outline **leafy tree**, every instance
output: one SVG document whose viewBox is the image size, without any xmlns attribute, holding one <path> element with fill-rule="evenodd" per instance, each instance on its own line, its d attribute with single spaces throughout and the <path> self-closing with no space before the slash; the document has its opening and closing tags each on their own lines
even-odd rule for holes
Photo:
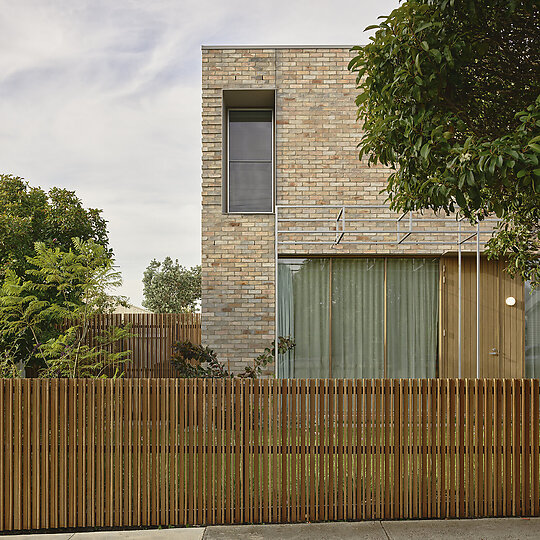
<svg viewBox="0 0 540 540">
<path fill-rule="evenodd" d="M 357 74 L 357 84 L 360 91 L 356 101 L 364 132 L 359 144 L 361 156 L 367 153 L 370 164 L 380 163 L 392 168 L 387 188 L 392 207 L 397 210 L 441 210 L 448 213 L 458 211 L 474 222 L 494 213 L 502 220 L 488 246 L 489 256 L 508 257 L 510 273 L 539 284 L 540 165 L 540 5 L 534 0 L 408 0 L 371 28 L 377 30 L 369 45 L 354 48 L 356 54 L 348 67 Z"/>
<path fill-rule="evenodd" d="M 23 277 L 28 265 L 27 257 L 33 257 L 35 242 L 42 242 L 48 247 L 57 247 L 64 250 L 69 250 L 72 244 L 72 238 L 76 237 L 82 240 L 92 240 L 108 249 L 108 239 L 106 221 L 101 215 L 101 211 L 96 209 L 85 209 L 73 191 L 53 187 L 48 193 L 38 187 L 32 187 L 21 178 L 10 175 L 0 175 L 0 277 L 4 276 L 8 269 L 15 271 L 18 276 Z"/>
<path fill-rule="evenodd" d="M 35 256 L 34 246 L 37 241 L 49 248 L 57 248 L 65 252 L 72 247 L 72 238 L 77 237 L 83 241 L 92 240 L 106 250 L 107 256 L 111 259 L 112 253 L 108 247 L 108 240 L 106 222 L 98 209 L 85 209 L 73 191 L 57 188 L 53 188 L 47 192 L 38 187 L 32 187 L 20 177 L 9 175 L 0 175 L 0 283 L 9 288 L 17 277 L 24 283 L 32 278 L 26 272 L 33 267 L 28 259 Z M 13 344 L 0 337 L 0 356 L 8 365 L 13 354 L 18 355 L 18 364 L 23 365 L 29 351 L 35 346 L 29 332 L 26 332 L 17 339 L 16 351 L 12 348 Z M 45 299 L 45 292 L 41 290 L 41 299 L 51 302 L 55 300 L 53 289 L 49 289 L 52 297 Z M 49 328 L 48 332 L 54 333 L 54 328 Z M 26 337 L 28 343 L 22 343 Z"/>
<path fill-rule="evenodd" d="M 25 273 L 25 279 L 18 276 L 13 269 L 8 269 L 0 290 L 0 316 L 1 372 L 16 374 L 15 366 L 37 364 L 42 368 L 41 375 L 51 377 L 87 377 L 102 376 L 108 367 L 127 360 L 127 352 L 115 353 L 110 350 L 115 342 L 129 336 L 128 329 L 110 328 L 97 338 L 95 347 L 87 344 L 88 331 L 92 317 L 98 313 L 110 311 L 119 303 L 126 302 L 123 297 L 111 295 L 111 291 L 121 284 L 120 274 L 113 269 L 113 261 L 104 247 L 92 240 L 84 241 L 74 238 L 73 248 L 66 251 L 56 248 L 47 247 L 44 243 L 35 243 L 35 257 L 28 257 L 29 268 Z"/>
<path fill-rule="evenodd" d="M 170 257 L 166 257 L 162 263 L 153 259 L 143 274 L 144 296 L 143 306 L 157 313 L 177 313 L 194 311 L 201 296 L 201 266 L 195 266 L 191 268 L 186 268 L 179 264 L 177 259 L 174 263 Z"/>
</svg>

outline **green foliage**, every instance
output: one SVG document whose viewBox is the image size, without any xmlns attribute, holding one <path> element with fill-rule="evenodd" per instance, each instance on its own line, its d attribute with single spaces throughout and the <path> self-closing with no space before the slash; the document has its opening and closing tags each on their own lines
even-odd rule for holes
<svg viewBox="0 0 540 540">
<path fill-rule="evenodd" d="M 179 377 L 184 378 L 230 378 L 234 376 L 225 367 L 224 363 L 219 361 L 216 354 L 212 349 L 199 345 L 195 345 L 188 341 L 177 342 L 173 347 L 174 351 L 171 361 L 174 367 L 177 369 Z M 275 353 L 275 343 L 272 346 L 265 349 L 255 360 L 253 366 L 245 367 L 244 371 L 236 376 L 240 378 L 258 378 L 262 373 L 264 368 L 269 364 L 274 361 Z M 290 337 L 279 337 L 278 342 L 278 350 L 279 354 L 284 354 L 296 346 L 294 342 Z"/>
<path fill-rule="evenodd" d="M 26 258 L 29 265 L 24 279 L 18 276 L 13 269 L 8 269 L 0 290 L 0 351 L 5 370 L 9 371 L 10 366 L 28 366 L 36 365 L 42 368 L 41 375 L 49 377 L 84 377 L 101 376 L 108 365 L 121 363 L 126 360 L 127 353 L 108 352 L 114 342 L 129 336 L 129 329 L 111 328 L 98 338 L 98 345 L 91 347 L 85 344 L 92 316 L 109 311 L 120 303 L 125 303 L 125 298 L 111 295 L 111 291 L 121 283 L 120 275 L 113 267 L 113 262 L 106 248 L 92 240 L 84 241 L 74 237 L 73 246 L 69 251 L 48 247 L 43 243 L 35 243 L 35 256 Z"/>
<path fill-rule="evenodd" d="M 9 352 L 4 353 L 3 351 L 0 351 L 0 379 L 5 378 L 19 378 L 23 376 L 20 369 L 13 361 L 13 359 Z"/>
<path fill-rule="evenodd" d="M 356 101 L 364 132 L 360 142 L 360 157 L 367 154 L 369 165 L 380 163 L 394 169 L 390 174 L 387 189 L 392 208 L 403 211 L 429 209 L 448 213 L 458 211 L 473 222 L 495 213 L 501 220 L 500 226 L 488 246 L 490 256 L 508 257 L 510 272 L 539 284 L 540 155 L 540 6 L 535 0 L 408 0 L 374 26 L 377 30 L 369 45 L 354 48 L 356 54 L 348 67 L 357 74 L 357 84 L 360 91 Z"/>
<path fill-rule="evenodd" d="M 101 378 L 111 375 L 113 379 L 119 377 L 123 374 L 122 365 L 129 360 L 130 351 L 114 351 L 114 345 L 132 336 L 129 327 L 108 327 L 94 340 L 98 343 L 91 347 L 85 342 L 88 327 L 82 322 L 70 327 L 56 338 L 51 340 L 45 344 L 44 350 L 46 357 L 46 367 L 40 371 L 40 376 L 50 378 Z"/>
<path fill-rule="evenodd" d="M 253 366 L 249 366 L 245 367 L 245 371 L 238 376 L 242 378 L 252 378 L 254 379 L 261 375 L 263 370 L 266 366 L 274 361 L 275 357 L 275 342 L 273 342 L 272 346 L 265 348 L 263 352 L 256 358 Z M 296 347 L 293 338 L 280 336 L 278 339 L 278 354 L 284 354 Z"/>
<path fill-rule="evenodd" d="M 174 263 L 170 257 L 166 257 L 163 262 L 152 260 L 144 273 L 143 280 L 144 288 L 143 292 L 144 296 L 143 306 L 157 313 L 177 313 L 194 311 L 201 296 L 201 269 L 199 265 L 188 269 L 179 264 L 177 259 Z"/>
<path fill-rule="evenodd" d="M 85 209 L 73 191 L 53 187 L 48 193 L 39 188 L 32 187 L 21 178 L 8 175 L 0 175 L 0 277 L 4 275 L 8 269 L 15 271 L 21 278 L 28 267 L 27 256 L 33 257 L 35 242 L 42 242 L 48 247 L 58 247 L 67 251 L 71 245 L 71 239 L 75 237 L 85 240 L 93 239 L 97 243 L 107 248 L 108 240 L 106 222 L 101 215 L 101 211 L 96 209 Z"/>
<path fill-rule="evenodd" d="M 96 209 L 85 209 L 75 193 L 64 189 L 54 188 L 46 192 L 40 188 L 32 187 L 21 178 L 8 175 L 0 175 L 0 281 L 11 280 L 11 287 L 16 276 L 25 281 L 30 278 L 26 273 L 31 267 L 30 259 L 35 255 L 34 246 L 37 241 L 48 247 L 68 251 L 72 244 L 72 238 L 76 237 L 82 240 L 93 240 L 107 250 L 108 242 L 106 222 L 101 215 L 101 211 Z M 35 346 L 32 334 L 28 331 L 17 339 L 16 344 L 8 343 L 0 336 L 0 354 L 8 354 L 10 358 L 17 358 L 17 364 L 23 363 Z M 50 287 L 49 292 L 54 295 L 47 299 L 42 289 L 40 293 L 40 300 L 54 302 L 56 290 Z M 107 254 L 109 258 L 113 256 L 109 250 Z M 10 272 L 15 274 L 8 278 Z M 49 337 L 54 334 L 51 329 Z M 8 287 L 8 283 L 3 284 Z"/>
<path fill-rule="evenodd" d="M 188 341 L 182 341 L 176 343 L 173 347 L 174 352 L 171 359 L 173 365 L 181 378 L 224 378 L 230 376 L 223 363 L 219 362 L 216 353 L 210 348 L 194 344 Z"/>
</svg>

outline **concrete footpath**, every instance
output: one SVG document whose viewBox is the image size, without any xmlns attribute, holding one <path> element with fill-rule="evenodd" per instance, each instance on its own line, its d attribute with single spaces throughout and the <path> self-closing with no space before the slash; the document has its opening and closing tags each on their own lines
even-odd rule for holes
<svg viewBox="0 0 540 540">
<path fill-rule="evenodd" d="M 436 540 L 484 540 L 525 540 L 540 539 L 540 518 L 523 519 L 519 518 L 491 519 L 413 521 L 379 521 L 352 523 L 348 522 L 306 524 L 274 525 L 211 526 L 213 527 L 91 532 L 63 533 L 0 536 L 0 538 L 43 540 L 144 540 L 148 539 L 165 540 L 315 540 L 409 540 L 417 539 Z"/>
</svg>

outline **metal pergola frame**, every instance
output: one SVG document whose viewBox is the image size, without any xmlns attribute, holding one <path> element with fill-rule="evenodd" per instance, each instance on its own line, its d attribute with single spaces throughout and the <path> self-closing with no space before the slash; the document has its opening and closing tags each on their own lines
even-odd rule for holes
<svg viewBox="0 0 540 540">
<path fill-rule="evenodd" d="M 305 205 L 275 205 L 275 214 L 274 244 L 275 252 L 275 349 L 276 353 L 275 372 L 277 377 L 278 339 L 278 270 L 279 246 L 317 245 L 331 247 L 341 245 L 402 246 L 406 245 L 425 246 L 456 245 L 458 257 L 458 375 L 461 379 L 462 349 L 462 256 L 463 246 L 473 242 L 476 261 L 476 377 L 480 377 L 480 263 L 481 246 L 485 246 L 487 239 L 482 239 L 493 235 L 493 227 L 499 220 L 495 218 L 489 218 L 473 225 L 455 216 L 426 216 L 419 213 L 407 212 L 396 214 L 386 205 L 326 205 L 309 204 Z M 308 210 L 334 212 L 335 217 L 280 217 L 280 212 L 285 213 L 293 210 L 301 214 Z M 282 223 L 300 224 L 311 228 L 322 225 L 314 230 L 304 228 L 280 229 Z M 360 235 L 369 239 L 346 241 L 346 235 Z M 437 224 L 434 228 L 422 229 L 414 228 L 417 224 Z M 361 224 L 369 222 L 370 226 L 367 230 L 357 226 L 349 229 L 350 224 Z M 298 236 L 297 240 L 280 240 L 280 235 Z M 433 240 L 433 235 L 448 235 L 448 240 Z M 305 239 L 311 235 L 322 237 L 328 236 L 329 240 Z M 396 236 L 394 240 L 380 239 L 381 235 Z M 371 214 L 387 212 L 388 217 L 376 217 Z M 361 211 L 369 214 L 359 217 L 353 214 Z M 450 251 L 446 248 L 441 255 Z"/>
</svg>

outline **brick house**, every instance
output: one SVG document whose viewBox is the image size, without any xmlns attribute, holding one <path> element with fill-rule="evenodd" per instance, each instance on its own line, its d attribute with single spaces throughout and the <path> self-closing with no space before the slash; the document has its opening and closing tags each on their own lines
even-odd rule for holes
<svg viewBox="0 0 540 540">
<path fill-rule="evenodd" d="M 493 225 L 490 221 L 475 227 L 451 217 L 394 214 L 386 207 L 383 190 L 388 172 L 358 160 L 357 144 L 362 130 L 355 117 L 355 79 L 346 69 L 351 56 L 348 46 L 202 47 L 202 341 L 238 372 L 279 335 L 294 337 L 296 349 L 278 359 L 274 373 L 280 377 L 516 377 L 540 375 L 540 322 L 539 293 L 530 294 L 526 283 L 510 279 L 499 262 L 486 260 L 481 252 Z"/>
</svg>

